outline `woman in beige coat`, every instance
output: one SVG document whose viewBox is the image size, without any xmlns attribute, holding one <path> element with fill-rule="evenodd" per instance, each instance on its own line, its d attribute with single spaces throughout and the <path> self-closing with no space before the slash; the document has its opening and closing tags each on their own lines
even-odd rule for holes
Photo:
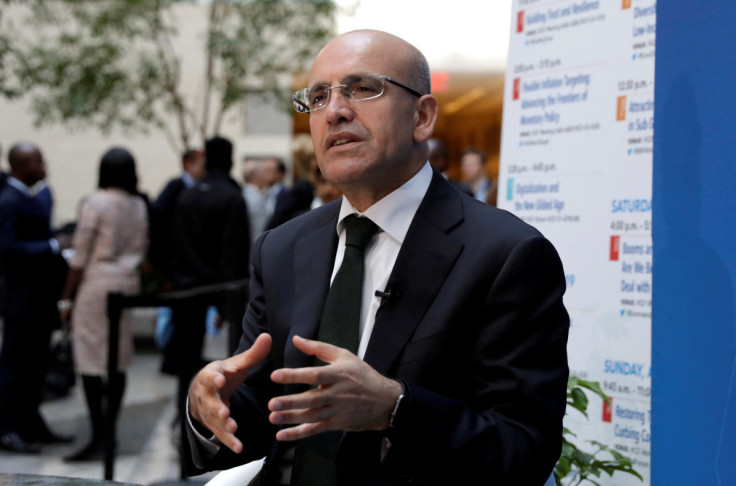
<svg viewBox="0 0 736 486">
<path fill-rule="evenodd" d="M 100 163 L 98 190 L 84 201 L 73 241 L 74 254 L 69 263 L 70 268 L 60 304 L 62 319 L 68 318 L 73 306 L 71 321 L 76 372 L 81 375 L 86 400 L 89 410 L 92 431 L 90 444 L 65 459 L 69 461 L 91 460 L 103 457 L 104 429 L 103 398 L 109 402 L 115 420 L 121 404 L 125 385 L 125 371 L 129 365 L 133 351 L 133 342 L 129 322 L 125 315 L 121 321 L 119 367 L 115 376 L 107 377 L 107 357 L 109 326 L 107 315 L 107 294 L 114 291 L 133 294 L 139 291 L 139 266 L 147 249 L 148 216 L 145 203 L 137 192 L 137 179 L 134 159 L 128 151 L 122 148 L 113 148 L 105 153 Z"/>
</svg>

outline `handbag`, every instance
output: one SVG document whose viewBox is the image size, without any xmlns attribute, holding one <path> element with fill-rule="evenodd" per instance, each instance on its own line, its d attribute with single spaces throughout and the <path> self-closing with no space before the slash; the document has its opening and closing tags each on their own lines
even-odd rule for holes
<svg viewBox="0 0 736 486">
<path fill-rule="evenodd" d="M 46 379 L 46 389 L 50 394 L 58 396 L 67 396 L 76 383 L 71 335 L 71 327 L 69 322 L 64 322 L 59 329 L 55 330 L 51 340 L 49 351 L 49 364 Z"/>
</svg>

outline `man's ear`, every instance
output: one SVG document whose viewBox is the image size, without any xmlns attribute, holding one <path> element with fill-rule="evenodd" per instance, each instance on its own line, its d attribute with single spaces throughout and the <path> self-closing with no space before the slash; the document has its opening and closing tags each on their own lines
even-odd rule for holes
<svg viewBox="0 0 736 486">
<path fill-rule="evenodd" d="M 422 143 L 431 138 L 438 115 L 438 103 L 436 98 L 432 95 L 424 95 L 416 101 L 414 140 L 417 143 Z"/>
</svg>

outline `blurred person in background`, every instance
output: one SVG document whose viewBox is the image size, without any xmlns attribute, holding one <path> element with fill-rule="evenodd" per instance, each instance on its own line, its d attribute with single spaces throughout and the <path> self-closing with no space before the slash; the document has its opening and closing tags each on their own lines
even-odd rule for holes
<svg viewBox="0 0 736 486">
<path fill-rule="evenodd" d="M 277 196 L 273 213 L 267 222 L 266 229 L 272 229 L 309 210 L 314 199 L 314 188 L 311 178 L 311 157 L 304 154 L 294 154 L 293 162 L 294 176 L 294 181 L 292 185 L 280 191 Z"/>
<path fill-rule="evenodd" d="M 246 158 L 243 165 L 243 177 L 244 185 L 242 191 L 243 196 L 246 201 L 249 217 L 251 239 L 254 239 L 264 231 L 267 222 L 266 203 L 266 193 L 270 187 L 265 161 L 252 158 Z"/>
<path fill-rule="evenodd" d="M 103 406 L 105 400 L 112 411 L 111 420 L 116 421 L 121 405 L 126 383 L 126 371 L 130 364 L 133 353 L 133 338 L 128 315 L 124 313 L 120 323 L 119 367 L 115 376 L 107 377 L 109 322 L 107 315 L 107 297 L 110 292 L 137 293 L 139 289 L 139 268 L 148 247 L 148 220 L 145 200 L 138 195 L 136 167 L 133 156 L 124 148 L 112 148 L 105 153 L 100 162 L 98 190 L 85 200 L 72 242 L 74 251 L 59 307 L 61 321 L 71 318 L 76 372 L 81 375 L 91 426 L 91 438 L 85 446 L 65 459 L 69 461 L 97 460 L 103 457 L 105 413 Z"/>
<path fill-rule="evenodd" d="M 151 246 L 149 253 L 151 261 L 156 269 L 164 273 L 169 280 L 173 264 L 172 259 L 174 255 L 172 249 L 174 245 L 174 233 L 173 224 L 175 217 L 175 209 L 178 198 L 184 190 L 195 186 L 206 174 L 204 151 L 196 149 L 187 149 L 181 156 L 182 171 L 181 175 L 170 180 L 151 206 Z"/>
<path fill-rule="evenodd" d="M 266 192 L 266 208 L 267 222 L 273 215 L 275 211 L 277 200 L 281 194 L 287 189 L 284 183 L 286 175 L 286 166 L 282 159 L 275 157 L 269 157 L 263 160 L 268 189 Z"/>
<path fill-rule="evenodd" d="M 437 138 L 428 139 L 429 151 L 429 162 L 450 184 L 453 187 L 460 192 L 473 197 L 474 195 L 468 186 L 451 178 L 448 171 L 449 167 L 449 155 L 447 146 L 445 142 Z"/>
<path fill-rule="evenodd" d="M 206 175 L 197 185 L 182 192 L 177 201 L 174 220 L 176 265 L 172 272 L 174 290 L 185 290 L 198 287 L 248 278 L 248 257 L 250 248 L 249 223 L 246 204 L 239 186 L 231 177 L 233 146 L 230 141 L 222 137 L 213 137 L 205 142 Z M 173 309 L 172 318 L 173 328 L 171 336 L 165 345 L 162 372 L 178 376 L 179 381 L 177 400 L 178 410 L 182 411 L 190 379 L 203 365 L 202 358 L 208 303 L 196 301 L 184 302 Z M 234 348 L 240 333 L 240 323 L 245 305 L 236 301 L 216 304 L 220 316 L 231 324 L 230 346 Z"/>
<path fill-rule="evenodd" d="M 2 170 L 0 165 L 0 193 L 2 193 L 2 191 L 6 185 L 8 176 L 6 172 Z M 0 257 L 0 296 L 4 293 L 3 292 L 4 279 L 2 265 L 2 260 Z M 0 297 L 0 319 L 2 318 L 2 298 Z M 2 145 L 0 145 L 0 164 L 2 160 Z"/>
<path fill-rule="evenodd" d="M 0 192 L 2 192 L 2 190 L 5 186 L 7 182 L 8 174 L 4 171 L 0 170 Z M 0 162 L 2 159 L 2 145 L 0 145 Z"/>
<path fill-rule="evenodd" d="M 41 151 L 33 143 L 21 142 L 11 147 L 8 156 L 11 171 L 6 186 L 0 194 L 0 252 L 5 281 L 1 299 L 4 319 L 2 348 L 0 352 L 0 449 L 23 453 L 38 453 L 42 443 L 70 442 L 74 437 L 52 433 L 39 412 L 48 364 L 50 336 L 59 319 L 56 306 L 66 265 L 60 254 L 59 242 L 52 237 L 50 222 L 52 199 L 48 186 L 40 183 L 46 178 L 46 164 Z"/>
<path fill-rule="evenodd" d="M 343 196 L 341 190 L 331 182 L 326 180 L 319 167 L 316 157 L 313 157 L 312 164 L 311 181 L 315 189 L 315 193 L 313 201 L 311 205 L 311 209 L 315 209 L 323 205 L 338 199 Z"/>
<path fill-rule="evenodd" d="M 464 177 L 464 181 L 470 188 L 475 198 L 483 202 L 487 201 L 487 194 L 492 182 L 487 178 L 486 163 L 487 158 L 485 152 L 478 148 L 474 147 L 468 147 L 463 153 L 461 161 L 461 167 Z"/>
</svg>

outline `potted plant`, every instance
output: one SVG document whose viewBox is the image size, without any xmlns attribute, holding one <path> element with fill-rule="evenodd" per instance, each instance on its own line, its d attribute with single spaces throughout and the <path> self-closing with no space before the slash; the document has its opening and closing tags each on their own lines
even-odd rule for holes
<svg viewBox="0 0 736 486">
<path fill-rule="evenodd" d="M 601 477 L 603 472 L 612 477 L 615 472 L 620 472 L 633 475 L 643 480 L 642 476 L 633 468 L 631 459 L 602 443 L 593 440 L 585 441 L 591 444 L 593 451 L 587 452 L 582 450 L 569 439 L 577 436 L 566 427 L 563 427 L 563 442 L 561 456 L 556 465 L 554 471 L 555 482 L 556 486 L 576 486 L 587 482 L 600 486 L 596 479 Z M 568 410 L 575 409 L 587 417 L 588 398 L 585 391 L 586 389 L 600 396 L 606 403 L 610 403 L 609 397 L 603 392 L 598 382 L 587 381 L 571 375 L 567 385 L 567 400 Z"/>
</svg>

